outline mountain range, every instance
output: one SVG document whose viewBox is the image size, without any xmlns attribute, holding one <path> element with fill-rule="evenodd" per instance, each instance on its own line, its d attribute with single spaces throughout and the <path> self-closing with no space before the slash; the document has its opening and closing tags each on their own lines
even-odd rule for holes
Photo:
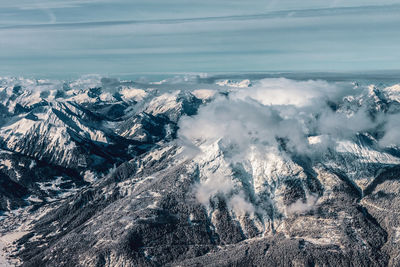
<svg viewBox="0 0 400 267">
<path fill-rule="evenodd" d="M 400 266 L 400 85 L 392 82 L 357 80 L 352 81 L 298 80 L 283 78 L 243 79 L 215 79 L 199 76 L 169 79 L 155 82 L 127 81 L 97 76 L 89 76 L 73 81 L 58 81 L 0 77 L 0 260 L 6 266 L 345 266 Z"/>
</svg>

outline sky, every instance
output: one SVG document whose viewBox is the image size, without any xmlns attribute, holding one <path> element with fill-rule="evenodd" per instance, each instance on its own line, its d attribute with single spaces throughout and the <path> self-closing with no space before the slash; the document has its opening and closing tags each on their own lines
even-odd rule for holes
<svg viewBox="0 0 400 267">
<path fill-rule="evenodd" d="M 133 73 L 244 72 L 303 71 L 337 71 L 342 72 L 400 70 L 400 0 L 335 0 L 331 1 L 311 0 L 274 0 L 270 1 L 252 0 L 204 0 L 200 1 L 176 0 L 0 0 L 0 75 L 27 76 L 53 76 L 64 77 L 93 73 L 115 76 Z"/>
</svg>

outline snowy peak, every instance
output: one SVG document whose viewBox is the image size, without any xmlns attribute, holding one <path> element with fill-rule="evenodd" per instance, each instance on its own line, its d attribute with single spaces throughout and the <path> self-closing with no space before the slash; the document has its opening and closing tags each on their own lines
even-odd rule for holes
<svg viewBox="0 0 400 267">
<path fill-rule="evenodd" d="M 281 78 L 254 80 L 225 79 L 190 75 L 187 79 L 166 79 L 160 82 L 137 81 L 133 82 L 95 76 L 87 76 L 75 81 L 55 81 L 1 78 L 0 84 L 0 232 L 13 233 L 25 229 L 24 236 L 12 245 L 7 245 L 7 251 L 27 266 L 96 266 L 100 265 L 153 266 L 174 265 L 185 266 L 214 265 L 223 262 L 228 265 L 353 265 L 384 265 L 400 256 L 398 238 L 400 217 L 396 212 L 398 201 L 400 154 L 400 112 L 397 85 L 376 85 L 316 80 L 298 81 Z"/>
<path fill-rule="evenodd" d="M 188 115 L 190 116 L 196 113 L 198 108 L 202 102 L 192 94 L 188 92 L 174 91 L 176 92 L 162 94 L 153 98 L 150 102 L 145 110 L 145 112 L 155 116 L 158 115 L 163 115 L 169 118 L 172 122 L 177 122 L 179 118 L 183 115 Z"/>
</svg>

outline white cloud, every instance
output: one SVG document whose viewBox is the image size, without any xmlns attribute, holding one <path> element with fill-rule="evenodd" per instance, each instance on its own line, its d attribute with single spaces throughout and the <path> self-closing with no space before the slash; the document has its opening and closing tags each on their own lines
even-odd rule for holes
<svg viewBox="0 0 400 267">
<path fill-rule="evenodd" d="M 387 119 L 387 121 L 384 127 L 385 133 L 381 140 L 380 138 L 379 144 L 382 146 L 400 146 L 400 114 L 394 114 L 387 116 L 386 121 Z"/>
<path fill-rule="evenodd" d="M 266 79 L 262 80 L 254 87 L 247 90 L 241 90 L 237 92 L 237 97 L 242 98 L 249 97 L 265 105 L 293 105 L 299 107 L 303 107 L 311 104 L 316 99 L 325 98 L 337 93 L 338 88 L 335 84 L 331 84 L 325 81 L 312 80 L 306 81 L 295 81 L 283 78 L 278 78 L 274 79 Z"/>
<path fill-rule="evenodd" d="M 227 194 L 232 191 L 233 187 L 233 183 L 229 177 L 219 176 L 213 176 L 215 177 L 210 177 L 204 182 L 200 183 L 196 185 L 194 190 L 196 198 L 200 203 L 207 206 L 209 203 L 210 198 L 214 196 L 219 193 L 223 194 Z"/>
<path fill-rule="evenodd" d="M 217 144 L 223 155 L 224 164 L 230 168 L 238 163 L 245 165 L 249 160 L 249 154 L 256 152 L 267 161 L 266 151 L 273 151 L 286 157 L 290 160 L 294 156 L 306 156 L 317 163 L 332 150 L 337 149 L 337 143 L 346 140 L 354 140 L 359 133 L 372 133 L 371 138 L 378 131 L 384 129 L 385 133 L 378 143 L 382 146 L 400 145 L 400 118 L 398 114 L 388 115 L 380 109 L 376 109 L 373 105 L 379 104 L 371 101 L 367 88 L 361 86 L 355 87 L 350 83 L 331 83 L 324 81 L 295 81 L 282 79 L 266 79 L 254 83 L 253 87 L 232 89 L 228 96 L 218 96 L 210 103 L 200 108 L 197 115 L 190 117 L 185 117 L 180 120 L 178 136 L 184 144 L 190 144 L 191 150 L 195 147 L 204 153 L 213 145 Z M 219 192 L 226 196 L 228 205 L 238 216 L 255 213 L 254 204 L 249 201 L 249 192 L 243 190 L 243 185 L 239 178 L 229 174 L 225 176 L 208 178 L 196 187 L 196 197 L 200 203 L 207 204 L 210 198 Z M 317 199 L 314 195 L 307 195 L 306 201 L 299 200 L 285 209 L 287 214 L 303 213 L 312 209 Z M 374 115 L 370 112 L 379 112 Z M 201 152 L 197 157 L 202 157 Z"/>
<path fill-rule="evenodd" d="M 211 198 L 219 194 L 225 197 L 227 201 L 228 208 L 234 212 L 236 216 L 245 216 L 246 214 L 250 215 L 254 214 L 255 208 L 250 202 L 246 200 L 245 194 L 241 190 L 237 193 L 234 192 L 234 185 L 231 177 L 223 176 L 217 176 L 209 177 L 206 181 L 196 184 L 194 188 L 194 193 L 196 198 L 198 202 L 206 206 L 208 206 Z"/>
<path fill-rule="evenodd" d="M 356 113 L 352 116 L 346 117 L 345 115 L 332 112 L 327 104 L 327 100 L 337 101 L 346 93 L 353 94 L 354 89 L 349 85 L 335 84 L 322 81 L 295 81 L 282 78 L 280 79 L 264 79 L 252 87 L 233 91 L 228 98 L 221 96 L 217 98 L 211 103 L 200 109 L 197 116 L 183 118 L 180 122 L 180 129 L 179 134 L 182 139 L 200 142 L 211 142 L 223 138 L 225 142 L 234 144 L 239 147 L 239 151 L 245 152 L 252 144 L 275 147 L 281 144 L 281 140 L 285 140 L 287 149 L 294 151 L 306 151 L 308 147 L 307 137 L 313 133 L 336 134 L 339 126 L 343 129 L 347 127 L 347 131 L 353 133 L 358 130 L 363 130 L 369 126 L 370 120 L 363 112 Z M 317 113 L 322 119 L 316 120 Z"/>
<path fill-rule="evenodd" d="M 250 215 L 254 214 L 255 210 L 255 208 L 251 203 L 246 200 L 243 192 L 239 192 L 241 193 L 235 195 L 228 201 L 228 205 L 234 212 L 236 216 L 241 216 Z"/>
<path fill-rule="evenodd" d="M 308 195 L 305 201 L 303 199 L 299 199 L 295 202 L 286 207 L 286 214 L 290 215 L 291 214 L 300 214 L 305 213 L 312 210 L 315 206 L 316 203 L 318 199 L 316 196 L 312 195 Z"/>
</svg>

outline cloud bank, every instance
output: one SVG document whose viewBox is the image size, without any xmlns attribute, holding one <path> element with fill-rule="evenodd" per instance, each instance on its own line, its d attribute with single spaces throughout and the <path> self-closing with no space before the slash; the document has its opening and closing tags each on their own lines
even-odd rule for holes
<svg viewBox="0 0 400 267">
<path fill-rule="evenodd" d="M 241 151 L 245 151 L 252 145 L 268 147 L 280 147 L 284 144 L 288 151 L 303 153 L 309 151 L 308 136 L 325 135 L 333 137 L 349 138 L 357 132 L 372 128 L 378 124 L 369 116 L 367 108 L 361 107 L 356 110 L 345 110 L 345 108 L 338 112 L 337 107 L 345 97 L 353 97 L 363 93 L 364 89 L 356 88 L 350 83 L 329 83 L 325 81 L 295 81 L 282 78 L 278 79 L 263 79 L 252 87 L 242 89 L 238 88 L 231 91 L 228 97 L 219 96 L 214 101 L 200 109 L 197 116 L 183 118 L 180 123 L 180 134 L 182 138 L 199 142 L 213 142 L 222 138 L 225 142 L 234 144 Z"/>
<path fill-rule="evenodd" d="M 297 81 L 280 78 L 278 79 L 264 79 L 254 83 L 250 88 L 232 88 L 227 95 L 214 96 L 214 100 L 200 108 L 197 115 L 180 119 L 179 127 L 179 138 L 185 143 L 190 143 L 190 147 L 197 147 L 201 158 L 216 142 L 222 151 L 224 160 L 231 167 L 247 163 L 255 151 L 266 161 L 269 151 L 292 158 L 307 158 L 316 164 L 330 151 L 334 151 L 342 140 L 357 142 L 360 133 L 368 137 L 377 151 L 382 151 L 390 147 L 400 146 L 400 109 L 393 108 L 400 104 L 385 96 L 386 88 L 382 88 L 380 92 L 374 91 L 371 86 L 361 86 L 352 83 L 328 82 L 320 80 Z M 252 214 L 257 210 L 251 201 L 251 194 L 240 189 L 243 185 L 237 186 L 238 182 L 231 182 L 236 179 L 233 174 L 222 177 L 205 177 L 196 187 L 195 194 L 200 203 L 207 205 L 209 199 L 219 193 L 227 198 L 229 207 L 237 214 Z M 286 209 L 287 214 L 303 213 L 311 209 L 316 201 L 316 197 L 307 193 L 309 197 L 299 200 Z"/>
</svg>

